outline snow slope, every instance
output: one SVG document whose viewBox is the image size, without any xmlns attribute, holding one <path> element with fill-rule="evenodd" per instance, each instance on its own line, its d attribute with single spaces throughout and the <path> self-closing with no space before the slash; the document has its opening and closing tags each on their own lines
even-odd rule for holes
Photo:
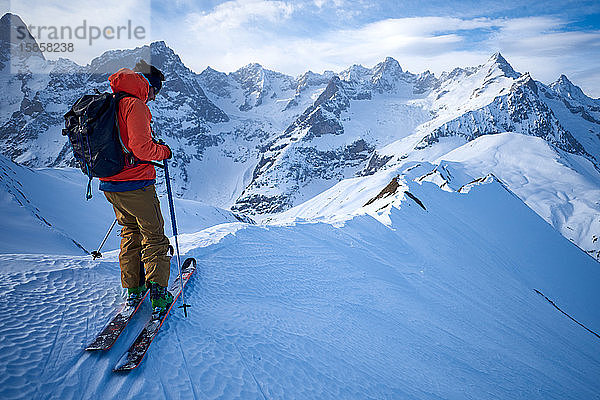
<svg viewBox="0 0 600 400">
<path fill-rule="evenodd" d="M 82 349 L 103 324 L 119 301 L 116 251 L 95 262 L 86 256 L 0 255 L 0 295 L 6 308 L 0 323 L 0 398 L 132 398 L 150 395 L 160 398 L 274 398 L 531 399 L 600 399 L 600 339 L 566 317 L 533 290 L 538 290 L 591 330 L 600 331 L 599 293 L 600 273 L 596 262 L 560 235 L 494 178 L 474 184 L 461 193 L 446 191 L 427 181 L 415 182 L 433 166 L 421 164 L 397 172 L 398 187 L 365 206 L 363 201 L 377 195 L 388 183 L 383 174 L 346 181 L 346 192 L 323 194 L 312 200 L 315 208 L 337 203 L 348 215 L 335 224 L 316 222 L 304 212 L 305 222 L 286 220 L 277 220 L 271 225 L 223 224 L 181 236 L 184 253 L 199 260 L 199 272 L 189 284 L 186 298 L 193 306 L 186 320 L 178 309 L 166 323 L 140 367 L 129 374 L 112 374 L 111 368 L 150 313 L 147 303 L 110 352 L 86 353 Z M 350 216 L 354 204 L 362 208 Z"/>
<path fill-rule="evenodd" d="M 531 208 L 566 237 L 596 258 L 600 259 L 600 193 L 600 174 L 588 160 L 583 157 L 553 149 L 546 142 L 539 138 L 511 133 L 505 133 L 481 137 L 443 156 L 438 162 L 447 167 L 446 161 L 457 163 L 472 177 L 479 177 L 492 173 L 500 179 Z M 463 181 L 459 185 L 468 183 Z"/>
<path fill-rule="evenodd" d="M 53 168 L 31 169 L 15 163 L 0 154 L 0 215 L 4 216 L 0 229 L 0 253 L 63 254 L 81 255 L 96 249 L 115 217 L 112 207 L 97 188 L 98 180 L 93 181 L 93 198 L 89 201 L 85 201 L 85 194 L 87 179 L 80 171 L 72 168 Z M 220 223 L 237 221 L 236 217 L 229 211 L 202 204 L 192 200 L 174 199 L 179 221 L 179 233 L 193 232 Z M 105 245 L 104 251 L 119 248 L 118 228 L 114 228 Z M 168 221 L 169 212 L 165 194 L 159 194 L 163 216 Z M 156 186 L 160 192 L 164 192 L 164 180 L 160 177 Z"/>
</svg>

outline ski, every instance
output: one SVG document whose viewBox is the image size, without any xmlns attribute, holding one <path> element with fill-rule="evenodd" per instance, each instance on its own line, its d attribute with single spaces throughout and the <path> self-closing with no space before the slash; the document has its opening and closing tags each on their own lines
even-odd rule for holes
<svg viewBox="0 0 600 400">
<path fill-rule="evenodd" d="M 181 270 L 182 281 L 180 285 L 179 275 L 168 288 L 171 293 L 175 293 L 173 301 L 163 316 L 156 318 L 151 318 L 144 327 L 133 343 L 119 361 L 113 370 L 114 372 L 134 370 L 140 364 L 150 345 L 158 333 L 160 328 L 173 307 L 173 306 L 181 294 L 183 289 L 196 269 L 196 260 L 193 258 L 187 258 L 183 263 Z"/>
<path fill-rule="evenodd" d="M 132 305 L 125 303 L 113 318 L 108 323 L 104 328 L 86 348 L 87 351 L 106 350 L 111 348 L 125 328 L 126 326 L 145 299 L 149 293 L 149 289 L 139 301 Z"/>
</svg>

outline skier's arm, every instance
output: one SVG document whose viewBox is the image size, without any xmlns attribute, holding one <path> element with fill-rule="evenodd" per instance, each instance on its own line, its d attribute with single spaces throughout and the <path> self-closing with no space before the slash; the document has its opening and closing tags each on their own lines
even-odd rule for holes
<svg viewBox="0 0 600 400">
<path fill-rule="evenodd" d="M 136 99 L 130 102 L 130 108 L 128 111 L 126 119 L 127 133 L 129 141 L 128 146 L 135 157 L 143 161 L 158 160 L 168 159 L 171 155 L 170 149 L 166 145 L 162 145 L 154 142 L 152 138 L 150 122 L 151 116 L 149 109 L 141 100 Z"/>
</svg>

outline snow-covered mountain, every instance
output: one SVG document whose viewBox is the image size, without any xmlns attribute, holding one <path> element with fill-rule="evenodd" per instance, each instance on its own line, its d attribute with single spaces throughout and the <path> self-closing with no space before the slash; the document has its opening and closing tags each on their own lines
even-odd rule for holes
<svg viewBox="0 0 600 400">
<path fill-rule="evenodd" d="M 150 61 L 165 72 L 167 79 L 157 101 L 151 104 L 155 130 L 174 150 L 175 190 L 178 196 L 255 216 L 280 212 L 305 202 L 344 179 L 372 174 L 379 170 L 399 167 L 408 162 L 443 160 L 445 155 L 481 137 L 509 132 L 541 138 L 560 161 L 579 156 L 587 162 L 565 162 L 578 179 L 589 179 L 591 192 L 582 193 L 543 187 L 554 196 L 522 198 L 548 222 L 591 254 L 600 253 L 597 227 L 600 205 L 590 199 L 583 208 L 576 204 L 583 198 L 589 199 L 598 187 L 594 176 L 600 167 L 600 100 L 590 98 L 564 76 L 549 85 L 533 80 L 528 73 L 518 73 L 498 52 L 481 66 L 461 68 L 436 76 L 427 71 L 418 75 L 406 71 L 390 56 L 370 69 L 356 64 L 339 73 L 327 71 L 321 75 L 310 71 L 294 78 L 252 63 L 230 74 L 208 68 L 199 74 L 193 73 L 163 41 L 131 50 L 115 50 L 104 53 L 86 66 L 79 66 L 67 60 L 49 61 L 40 53 L 23 53 L 10 42 L 9 30 L 24 24 L 18 17 L 6 14 L 0 22 L 0 59 L 3 67 L 0 76 L 6 94 L 0 100 L 0 142 L 3 154 L 21 164 L 32 167 L 74 166 L 69 147 L 61 133 L 62 115 L 79 96 L 94 89 L 107 90 L 108 71 L 135 64 L 136 60 L 151 55 Z M 549 170 L 535 174 L 535 188 L 556 181 Z M 530 176 L 533 163 L 522 163 L 511 175 Z M 480 177 L 493 172 L 480 170 Z M 510 187 L 521 197 L 519 187 Z M 14 74 L 15 67 L 15 63 L 22 73 Z M 563 213 L 564 218 L 551 217 Z"/>
</svg>

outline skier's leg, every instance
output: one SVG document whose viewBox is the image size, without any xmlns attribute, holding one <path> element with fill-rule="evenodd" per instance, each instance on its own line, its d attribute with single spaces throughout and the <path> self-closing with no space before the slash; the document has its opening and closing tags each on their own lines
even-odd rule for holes
<svg viewBox="0 0 600 400">
<path fill-rule="evenodd" d="M 119 256 L 121 271 L 121 280 L 123 288 L 135 288 L 141 285 L 142 279 L 140 271 L 141 263 L 142 237 L 136 218 L 128 211 L 128 207 L 122 200 L 120 194 L 125 192 L 105 192 L 106 197 L 113 206 L 118 223 L 122 227 L 121 232 L 121 250 Z"/>
<path fill-rule="evenodd" d="M 169 241 L 164 232 L 164 223 L 154 185 L 146 186 L 143 196 L 143 209 L 137 214 L 136 214 L 142 237 L 142 261 L 145 265 L 146 277 L 146 282 L 152 281 L 164 287 L 168 285 L 170 270 Z"/>
<path fill-rule="evenodd" d="M 139 271 L 139 286 L 140 286 L 144 285 L 146 281 L 145 276 L 145 270 L 144 263 L 140 261 Z M 141 252 L 140 254 L 140 260 L 141 258 Z"/>
<path fill-rule="evenodd" d="M 124 192 L 114 193 L 106 192 L 107 196 L 116 197 L 115 203 L 122 214 L 130 216 L 135 219 L 137 228 L 141 237 L 141 260 L 144 264 L 146 275 L 146 282 L 152 281 L 166 287 L 168 283 L 170 270 L 169 241 L 164 232 L 164 221 L 160 209 L 160 204 L 153 184 L 137 190 Z"/>
</svg>

